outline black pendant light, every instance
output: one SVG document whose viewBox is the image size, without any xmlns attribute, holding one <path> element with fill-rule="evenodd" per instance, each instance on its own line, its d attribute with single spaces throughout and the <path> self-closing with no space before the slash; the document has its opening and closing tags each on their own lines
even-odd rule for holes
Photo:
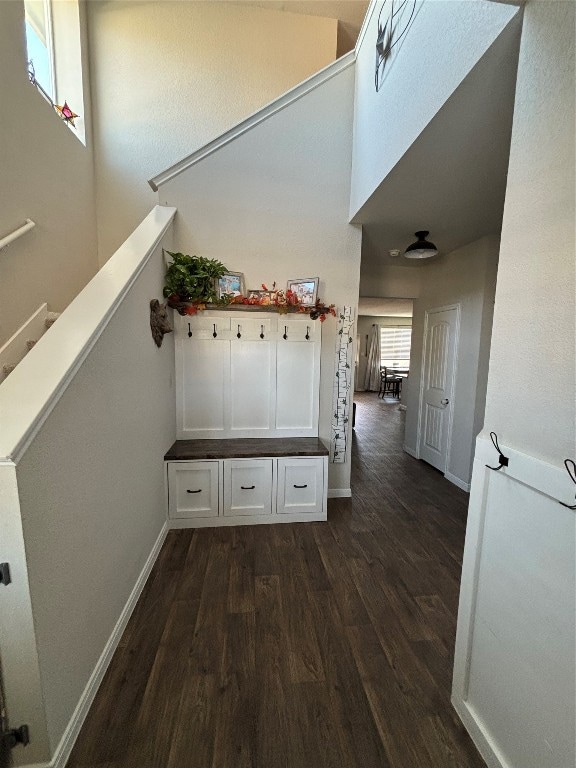
<svg viewBox="0 0 576 768">
<path fill-rule="evenodd" d="M 418 231 L 414 233 L 418 239 L 406 249 L 404 255 L 406 258 L 417 259 L 423 259 L 432 257 L 438 254 L 437 247 L 432 243 L 426 240 L 429 233 L 428 231 Z"/>
</svg>

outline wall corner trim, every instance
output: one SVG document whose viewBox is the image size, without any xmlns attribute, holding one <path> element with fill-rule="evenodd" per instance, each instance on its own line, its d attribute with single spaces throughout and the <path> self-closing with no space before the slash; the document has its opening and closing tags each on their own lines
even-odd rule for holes
<svg viewBox="0 0 576 768">
<path fill-rule="evenodd" d="M 470 488 L 471 486 L 469 482 L 465 482 L 460 478 L 447 471 L 446 470 L 444 477 L 452 483 L 466 492 L 470 493 Z"/>
<path fill-rule="evenodd" d="M 403 449 L 406 453 L 414 458 L 419 460 L 420 458 L 419 454 L 418 454 L 417 450 L 416 450 L 405 444 L 404 443 L 403 448 Z"/>
<path fill-rule="evenodd" d="M 140 573 L 114 628 L 90 677 L 52 759 L 46 768 L 64 768 L 90 708 L 120 640 L 158 556 L 168 531 L 168 524 L 165 522 Z"/>
<path fill-rule="evenodd" d="M 290 105 L 321 85 L 355 64 L 356 58 L 356 50 L 354 49 L 296 86 L 191 154 L 171 166 L 148 181 L 149 185 L 154 191 L 186 170 Z"/>
</svg>

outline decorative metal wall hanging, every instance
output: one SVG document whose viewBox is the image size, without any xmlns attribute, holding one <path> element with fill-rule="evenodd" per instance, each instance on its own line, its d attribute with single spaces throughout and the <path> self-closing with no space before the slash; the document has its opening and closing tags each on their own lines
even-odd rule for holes
<svg viewBox="0 0 576 768">
<path fill-rule="evenodd" d="M 376 45 L 375 86 L 377 93 L 381 87 L 384 70 L 392 50 L 405 35 L 413 18 L 416 6 L 416 0 L 384 0 L 381 7 L 378 18 L 378 31 Z M 383 17 L 387 19 L 383 22 Z"/>
<path fill-rule="evenodd" d="M 336 368 L 334 384 L 334 396 L 333 400 L 334 406 L 332 424 L 332 439 L 330 449 L 331 463 L 344 463 L 346 458 L 350 404 L 352 352 L 354 314 L 351 307 L 344 306 L 342 312 L 338 312 L 338 331 L 336 339 Z"/>
</svg>

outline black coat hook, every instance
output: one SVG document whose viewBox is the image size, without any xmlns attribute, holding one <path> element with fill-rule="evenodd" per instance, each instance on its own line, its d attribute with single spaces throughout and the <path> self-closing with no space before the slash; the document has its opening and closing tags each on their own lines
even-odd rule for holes
<svg viewBox="0 0 576 768">
<path fill-rule="evenodd" d="M 499 462 L 499 466 L 493 467 L 489 465 L 485 465 L 486 467 L 492 469 L 490 470 L 498 471 L 505 467 L 509 466 L 509 459 L 503 455 L 498 444 L 498 440 L 497 436 L 495 432 L 490 432 L 490 437 L 494 446 L 499 454 L 498 460 Z"/>
<path fill-rule="evenodd" d="M 240 339 L 241 337 L 240 326 L 238 323 L 238 327 L 237 338 Z"/>
<path fill-rule="evenodd" d="M 264 339 L 264 325 L 261 325 L 261 329 L 260 338 L 263 339 Z"/>
<path fill-rule="evenodd" d="M 306 329 L 306 334 L 305 339 L 308 340 L 310 339 L 310 329 L 308 325 Z"/>
<path fill-rule="evenodd" d="M 212 334 L 215 339 L 217 337 L 216 324 L 213 324 L 213 334 Z"/>
<path fill-rule="evenodd" d="M 285 326 L 283 337 L 284 340 L 287 340 L 288 336 L 287 335 L 287 326 Z"/>
<path fill-rule="evenodd" d="M 192 335 L 191 325 L 192 324 L 188 323 L 188 338 L 191 338 L 193 334 Z"/>
<path fill-rule="evenodd" d="M 564 462 L 565 467 L 570 477 L 574 484 L 576 484 L 576 463 L 571 459 L 565 459 Z M 569 505 L 563 502 L 558 502 L 563 506 L 571 510 L 576 510 L 576 505 Z"/>
</svg>

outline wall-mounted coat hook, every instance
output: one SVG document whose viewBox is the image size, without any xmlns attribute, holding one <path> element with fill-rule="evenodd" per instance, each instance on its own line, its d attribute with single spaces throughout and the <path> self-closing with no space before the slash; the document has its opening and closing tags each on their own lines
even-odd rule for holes
<svg viewBox="0 0 576 768">
<path fill-rule="evenodd" d="M 188 338 L 191 338 L 193 334 L 191 329 L 191 325 L 192 324 L 188 323 Z"/>
<path fill-rule="evenodd" d="M 261 329 L 260 338 L 263 339 L 264 339 L 264 325 L 261 325 Z"/>
<path fill-rule="evenodd" d="M 283 339 L 286 340 L 287 340 L 288 336 L 287 335 L 287 326 L 285 326 L 284 330 Z"/>
<path fill-rule="evenodd" d="M 305 339 L 308 340 L 310 339 L 310 329 L 308 325 L 306 328 L 306 332 Z"/>
<path fill-rule="evenodd" d="M 240 325 L 238 324 L 237 328 L 238 328 L 237 334 L 237 338 L 240 339 L 241 337 Z"/>
<path fill-rule="evenodd" d="M 213 324 L 213 334 L 212 334 L 215 339 L 217 336 L 216 324 Z"/>
<path fill-rule="evenodd" d="M 576 463 L 571 459 L 565 459 L 564 462 L 565 467 L 573 483 L 576 484 Z M 558 502 L 563 506 L 567 508 L 572 510 L 576 510 L 576 504 L 572 505 L 569 505 L 563 502 Z"/>
<path fill-rule="evenodd" d="M 489 465 L 485 465 L 486 467 L 492 469 L 490 470 L 498 471 L 505 467 L 509 466 L 509 461 L 508 457 L 504 456 L 501 451 L 498 442 L 497 436 L 495 432 L 490 432 L 490 437 L 495 448 L 499 454 L 498 460 L 499 462 L 499 466 L 495 467 Z"/>
</svg>

